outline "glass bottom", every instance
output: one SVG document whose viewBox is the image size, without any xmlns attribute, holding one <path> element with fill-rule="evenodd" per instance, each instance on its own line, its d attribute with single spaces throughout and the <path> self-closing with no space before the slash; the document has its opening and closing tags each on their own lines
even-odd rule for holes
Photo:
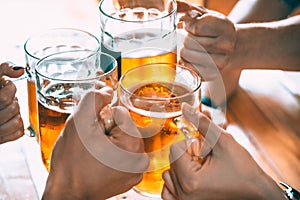
<svg viewBox="0 0 300 200">
<path fill-rule="evenodd" d="M 146 199 L 155 200 L 161 200 L 162 198 L 161 199 L 161 194 L 156 194 L 145 192 L 140 190 L 135 187 L 133 187 L 133 190 L 140 195 L 146 197 Z"/>
</svg>

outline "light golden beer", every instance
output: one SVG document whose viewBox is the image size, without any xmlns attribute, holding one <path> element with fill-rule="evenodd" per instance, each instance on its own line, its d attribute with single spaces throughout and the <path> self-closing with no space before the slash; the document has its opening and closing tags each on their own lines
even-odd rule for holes
<svg viewBox="0 0 300 200">
<path fill-rule="evenodd" d="M 113 56 L 118 60 L 119 68 L 119 75 L 122 75 L 130 69 L 141 65 L 153 63 L 177 63 L 177 48 L 176 17 L 176 4 L 175 0 L 171 1 L 167 0 L 157 1 L 124 1 L 104 0 L 99 3 L 101 36 L 102 46 L 100 50 Z"/>
<path fill-rule="evenodd" d="M 37 107 L 36 90 L 36 86 L 34 82 L 34 80 L 31 80 L 27 79 L 28 98 L 28 102 L 29 116 L 30 129 L 34 129 L 33 130 L 29 130 L 34 132 L 37 142 L 39 142 L 38 125 L 38 120 Z"/>
<path fill-rule="evenodd" d="M 72 89 L 72 83 L 60 83 L 62 84 L 48 85 L 47 88 L 48 88 L 44 94 L 45 95 L 39 95 L 38 100 L 38 112 L 39 126 L 40 140 L 40 144 L 42 159 L 43 163 L 48 171 L 50 170 L 50 160 L 53 147 L 56 141 L 58 136 L 61 132 L 64 127 L 66 120 L 71 113 L 72 109 L 76 102 L 71 98 L 72 93 L 68 92 Z"/>
<path fill-rule="evenodd" d="M 64 127 L 66 119 L 67 119 L 70 114 L 70 113 L 63 112 L 63 110 L 60 111 L 62 112 L 56 111 L 60 108 L 57 107 L 57 110 L 52 110 L 39 102 L 38 104 L 39 120 L 40 141 L 40 145 L 42 157 L 42 160 L 44 165 L 49 172 L 50 168 L 50 160 L 53 147 L 59 135 Z"/>
<path fill-rule="evenodd" d="M 147 172 L 144 173 L 143 180 L 136 186 L 137 192 L 145 192 L 149 194 L 157 195 L 161 194 L 164 182 L 163 183 L 162 172 L 169 168 L 169 155 L 170 145 L 171 145 L 185 139 L 184 135 L 177 127 L 177 119 L 179 119 L 181 115 L 181 102 L 175 97 L 181 96 L 191 91 L 183 85 L 173 83 L 159 82 L 154 83 L 148 83 L 138 86 L 137 89 L 133 89 L 133 95 L 130 99 L 132 106 L 128 107 L 133 120 L 136 124 L 140 131 L 144 140 L 145 150 L 150 159 L 150 165 Z M 187 96 L 186 99 L 180 99 L 192 105 L 194 101 L 194 96 Z M 152 98 L 147 102 L 138 100 L 141 97 L 145 97 Z M 151 99 L 159 99 L 161 100 L 154 100 Z"/>
<path fill-rule="evenodd" d="M 177 63 L 177 58 L 176 49 L 167 52 L 160 49 L 149 48 L 146 48 L 142 49 L 137 49 L 128 53 L 124 53 L 121 58 L 121 74 L 123 74 L 130 69 L 141 65 L 153 63 Z"/>
</svg>

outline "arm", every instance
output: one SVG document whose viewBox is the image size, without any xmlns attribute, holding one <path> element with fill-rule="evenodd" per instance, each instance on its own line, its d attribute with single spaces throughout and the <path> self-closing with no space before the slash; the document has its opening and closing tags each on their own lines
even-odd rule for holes
<svg viewBox="0 0 300 200">
<path fill-rule="evenodd" d="M 287 19 L 270 22 L 260 23 L 253 23 L 235 24 L 227 17 L 219 13 L 202 8 L 199 15 L 195 17 L 188 16 L 191 8 L 184 3 L 179 1 L 178 5 L 180 12 L 186 12 L 184 20 L 185 24 L 185 28 L 189 34 L 185 40 L 184 47 L 181 52 L 182 58 L 193 65 L 202 73 L 207 73 L 212 77 L 210 70 L 217 67 L 219 70 L 228 69 L 248 68 L 255 69 L 269 69 L 292 70 L 299 70 L 300 64 L 300 45 L 297 44 L 300 39 L 300 16 L 291 17 Z M 270 11 L 269 18 L 274 18 L 275 14 Z"/>
<path fill-rule="evenodd" d="M 295 41 L 299 41 L 300 37 L 299 35 L 300 31 L 300 20 L 297 16 L 290 19 L 285 19 L 294 11 L 296 7 L 290 4 L 285 0 L 258 0 L 254 1 L 238 1 L 237 3 L 228 16 L 229 19 L 237 25 L 235 25 L 237 32 L 236 49 L 231 64 L 233 68 L 236 61 L 236 66 L 240 66 L 242 65 L 248 68 L 264 68 L 271 69 L 294 70 L 300 70 L 299 65 L 300 59 L 297 58 L 300 52 L 300 48 Z M 269 22 L 271 21 L 275 21 L 271 23 L 257 23 L 260 22 Z M 293 2 L 297 2 L 297 0 L 290 0 Z M 242 55 L 243 60 L 239 59 Z M 248 24 L 240 24 L 242 23 L 250 23 Z M 267 54 L 263 52 L 269 52 Z"/>
<path fill-rule="evenodd" d="M 293 12 L 295 8 L 285 3 L 285 0 L 257 0 L 253 1 L 245 0 L 241 0 L 236 3 L 236 4 L 228 16 L 228 17 L 232 22 L 237 23 L 263 22 L 270 21 L 280 20 L 286 18 Z M 294 0 L 292 1 L 296 1 L 298 0 Z"/>
<path fill-rule="evenodd" d="M 183 114 L 186 119 L 194 124 L 202 135 L 206 138 L 206 143 L 202 143 L 201 151 L 200 155 L 205 151 L 207 142 L 212 149 L 210 154 L 202 161 L 196 160 L 195 156 L 199 156 L 197 145 L 191 147 L 191 151 L 186 150 L 186 143 L 177 143 L 171 147 L 170 157 L 171 169 L 163 173 L 163 178 L 165 182 L 162 197 L 167 200 L 173 200 L 178 199 L 187 200 L 234 199 L 246 199 L 250 200 L 263 199 L 269 199 L 286 200 L 285 194 L 272 178 L 265 173 L 254 160 L 248 152 L 239 144 L 235 140 L 227 131 L 214 124 L 204 115 L 198 111 L 195 110 L 190 106 L 186 104 L 183 107 Z M 172 158 L 177 158 L 180 155 L 179 159 L 173 161 Z"/>
<path fill-rule="evenodd" d="M 294 70 L 299 71 L 300 69 L 300 47 L 299 43 L 300 39 L 300 16 L 295 16 L 279 21 L 262 23 L 242 24 L 236 25 L 236 39 L 234 51 L 230 59 L 228 67 L 241 66 L 249 68 L 262 69 Z"/>
</svg>

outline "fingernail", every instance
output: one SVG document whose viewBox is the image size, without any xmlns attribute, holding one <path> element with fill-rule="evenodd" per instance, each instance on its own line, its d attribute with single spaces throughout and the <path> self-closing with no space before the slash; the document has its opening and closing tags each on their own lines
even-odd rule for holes
<svg viewBox="0 0 300 200">
<path fill-rule="evenodd" d="M 24 67 L 20 66 L 14 66 L 12 69 L 16 71 L 22 69 L 26 69 Z"/>
<path fill-rule="evenodd" d="M 102 109 L 100 113 L 100 117 L 104 125 L 105 129 L 105 134 L 108 135 L 109 135 L 110 132 L 115 125 L 115 121 L 114 121 L 112 109 L 110 105 L 105 106 L 103 109 Z"/>
</svg>

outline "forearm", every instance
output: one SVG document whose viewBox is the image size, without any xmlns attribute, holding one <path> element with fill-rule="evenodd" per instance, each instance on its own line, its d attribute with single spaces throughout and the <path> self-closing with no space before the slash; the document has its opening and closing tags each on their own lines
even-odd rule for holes
<svg viewBox="0 0 300 200">
<path fill-rule="evenodd" d="M 233 56 L 230 61 L 230 67 L 239 66 L 243 68 L 258 69 L 269 69 L 292 70 L 300 70 L 300 47 L 299 43 L 300 39 L 300 16 L 296 16 L 281 21 L 266 23 L 240 24 L 236 24 L 237 35 L 235 48 Z"/>
<path fill-rule="evenodd" d="M 296 8 L 294 8 L 290 6 L 283 0 L 257 0 L 253 1 L 245 0 L 239 0 L 229 14 L 228 18 L 235 23 L 245 23 L 260 22 L 264 22 L 278 20 L 287 18 L 293 11 Z"/>
<path fill-rule="evenodd" d="M 73 178 L 66 176 L 66 173 L 62 173 L 64 172 L 58 170 L 56 175 L 54 176 L 50 171 L 50 173 L 47 180 L 45 189 L 42 198 L 42 200 L 50 200 L 54 199 L 59 200 L 79 200 L 84 199 L 83 196 L 84 196 L 82 192 L 81 191 L 80 184 L 76 184 L 76 180 Z"/>
</svg>

